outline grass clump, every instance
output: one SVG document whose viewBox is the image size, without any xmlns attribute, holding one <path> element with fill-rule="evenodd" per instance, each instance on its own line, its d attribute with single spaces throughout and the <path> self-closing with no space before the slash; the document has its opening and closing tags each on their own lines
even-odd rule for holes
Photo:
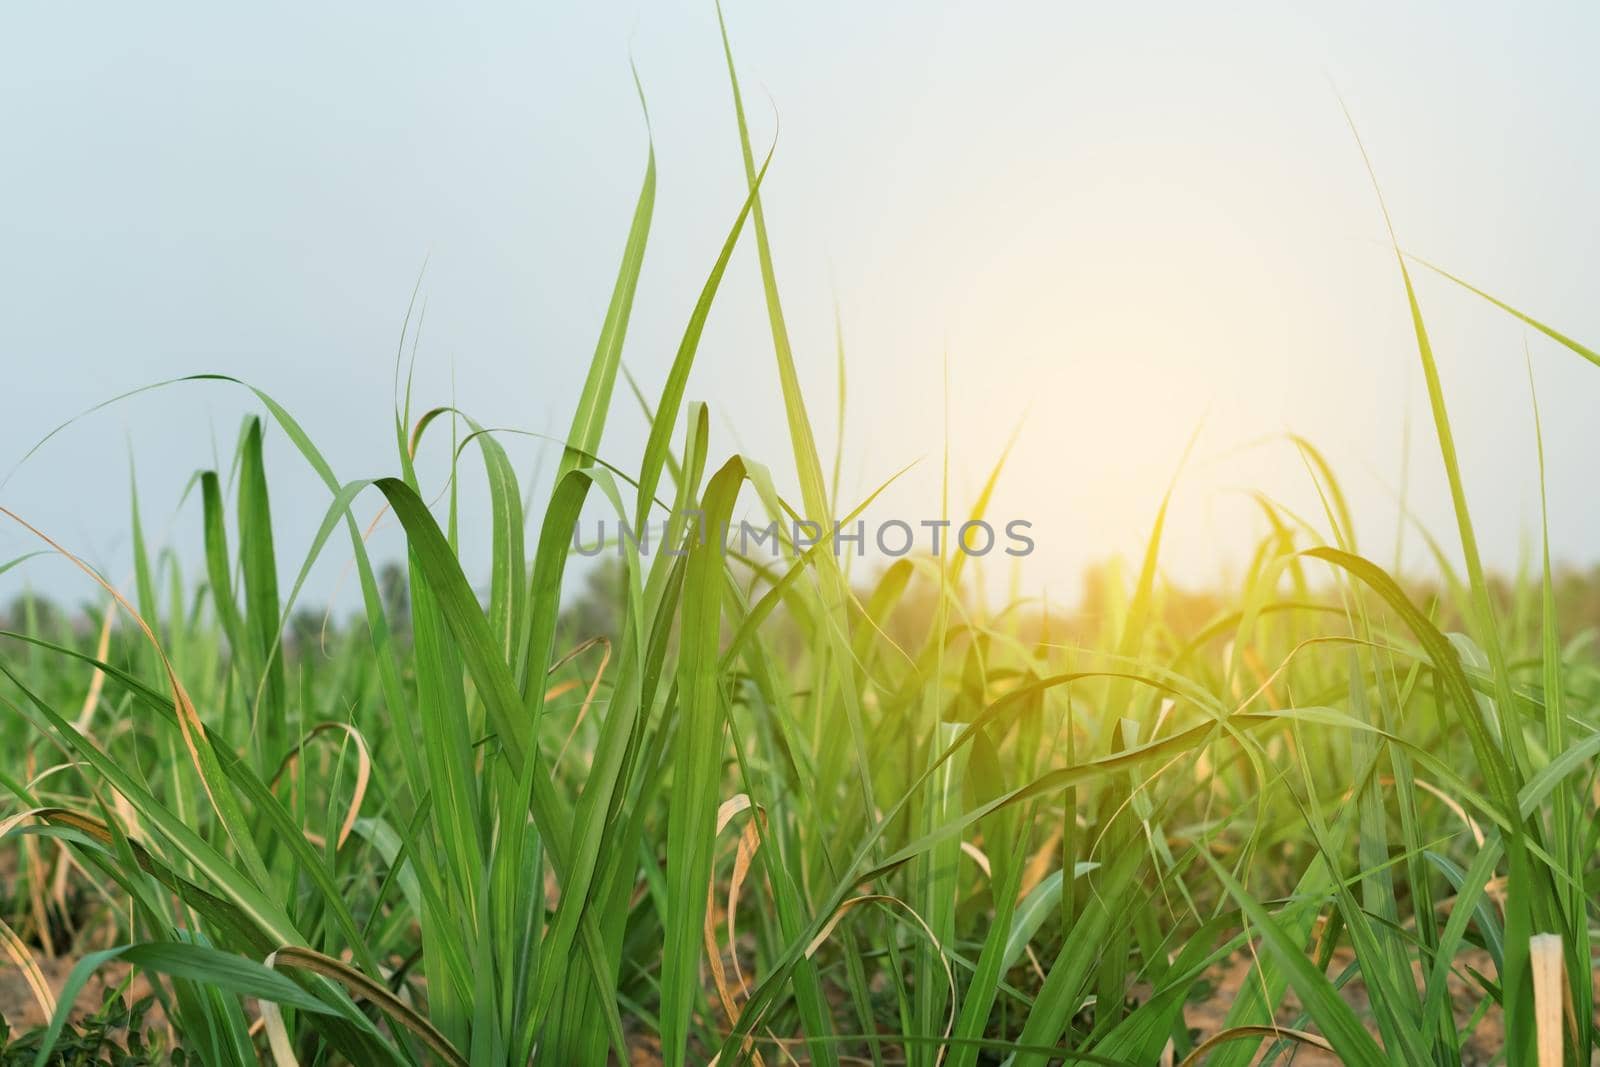
<svg viewBox="0 0 1600 1067">
<path fill-rule="evenodd" d="M 532 514 L 502 441 L 459 411 L 396 405 L 394 475 L 344 482 L 284 406 L 262 393 L 230 466 L 199 477 L 204 573 L 151 554 L 134 497 L 132 589 L 120 593 L 83 566 L 106 622 L 85 633 L 26 599 L 2 640 L 0 830 L 16 860 L 3 920 L 8 965 L 26 977 L 48 1023 L 7 1049 L 18 1062 L 76 1062 L 87 1036 L 142 1063 L 128 1018 L 68 1024 L 76 992 L 99 966 L 130 965 L 148 978 L 165 1027 L 196 1062 L 529 1064 L 773 1062 L 909 1064 L 1247 1062 L 1329 1052 L 1348 1064 L 1458 1064 L 1481 1049 L 1486 1018 L 1507 1063 L 1588 1063 L 1595 1048 L 1590 947 L 1596 873 L 1594 656 L 1561 635 L 1562 596 L 1550 571 L 1496 586 L 1480 561 L 1427 329 L 1396 246 L 1467 567 L 1424 597 L 1363 555 L 1333 473 L 1301 442 L 1328 509 L 1315 524 L 1262 500 L 1269 529 L 1237 587 L 1199 601 L 1159 581 L 1162 505 L 1131 590 L 1109 573 L 1090 592 L 1104 611 L 1063 619 L 1021 602 L 985 611 L 960 553 L 901 560 L 864 583 L 822 543 L 769 563 L 727 554 L 684 521 L 697 510 L 714 531 L 743 500 L 783 526 L 856 514 L 823 471 L 787 334 L 737 80 L 732 81 L 748 192 L 688 321 L 636 472 L 604 463 L 603 438 L 655 205 L 651 153 L 607 314 L 548 501 Z M 801 499 L 783 500 L 764 467 L 713 442 L 707 410 L 685 396 L 701 332 L 738 241 L 755 242 Z M 634 527 L 668 514 L 677 555 L 624 546 L 596 604 L 562 606 L 573 521 L 596 500 Z M 262 442 L 281 433 L 326 486 L 330 504 L 307 557 L 281 570 Z M 362 596 L 359 620 L 316 636 L 297 599 L 311 564 L 326 551 L 350 552 Z M 414 457 L 454 425 L 451 478 L 484 477 L 489 513 L 466 516 L 419 479 Z M 408 539 L 403 572 L 374 566 L 362 535 L 372 502 L 393 515 Z M 492 549 L 486 597 L 460 567 L 461 541 L 487 535 Z M 38 961 L 70 943 L 81 950 L 63 989 L 44 982 Z M 1236 982 L 1210 1026 L 1189 1023 L 1228 973 Z"/>
</svg>

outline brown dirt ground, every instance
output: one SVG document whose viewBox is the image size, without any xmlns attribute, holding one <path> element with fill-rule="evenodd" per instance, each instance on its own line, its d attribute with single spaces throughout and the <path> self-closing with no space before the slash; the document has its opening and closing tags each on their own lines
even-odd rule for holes
<svg viewBox="0 0 1600 1067">
<path fill-rule="evenodd" d="M 0 957 L 0 1018 L 8 1023 L 14 1035 L 45 1024 L 47 1019 L 22 976 L 8 957 Z M 128 966 L 112 963 L 102 968 L 87 982 L 75 1001 L 73 1019 L 85 1017 L 96 1011 L 103 1002 L 107 990 L 114 987 L 127 977 Z M 76 960 L 62 957 L 54 960 L 38 959 L 38 965 L 53 993 L 58 995 Z"/>
<path fill-rule="evenodd" d="M 1203 1002 L 1187 1004 L 1184 1011 L 1187 1024 L 1203 1038 L 1221 1031 L 1228 1012 L 1249 977 L 1252 961 L 1248 955 L 1240 952 L 1211 973 L 1214 995 Z M 1491 1063 L 1504 1042 L 1502 1016 L 1498 1007 L 1491 1007 L 1474 1028 L 1462 1052 L 1463 1067 L 1477 1067 Z M 1453 971 L 1447 981 L 1458 1026 L 1466 1025 L 1478 1004 L 1477 991 Z M 1337 1067 L 1343 1062 L 1333 1053 L 1302 1045 L 1292 1061 L 1299 1067 Z M 1369 1007 L 1365 989 L 1358 980 L 1349 983 L 1342 991 L 1343 998 L 1364 1020 Z M 1492 962 L 1486 953 L 1472 950 L 1458 954 L 1456 972 L 1469 966 L 1485 974 L 1492 973 Z M 1301 1013 L 1299 1000 L 1290 990 L 1274 1021 L 1281 1026 L 1293 1025 Z M 1353 958 L 1347 949 L 1335 951 L 1330 973 L 1341 971 Z M 1367 1028 L 1376 1036 L 1376 1027 L 1367 1020 Z M 1262 1041 L 1262 1053 L 1272 1042 Z"/>
</svg>

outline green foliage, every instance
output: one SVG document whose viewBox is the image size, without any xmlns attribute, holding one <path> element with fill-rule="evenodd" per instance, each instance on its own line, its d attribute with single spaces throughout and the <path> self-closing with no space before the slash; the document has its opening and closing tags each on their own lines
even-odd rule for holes
<svg viewBox="0 0 1600 1067">
<path fill-rule="evenodd" d="M 153 996 L 139 997 L 130 1004 L 121 988 L 109 986 L 101 1003 L 96 1010 L 66 1028 L 53 1042 L 51 1064 L 57 1067 L 152 1067 L 163 1064 L 183 1065 L 189 1060 L 182 1048 L 168 1048 L 159 1039 L 153 1040 L 147 1029 L 147 1017 L 157 1002 Z M 4 1018 L 0 1018 L 0 1067 L 20 1067 L 33 1063 L 47 1040 L 47 1027 L 41 1027 L 13 1035 Z"/>
<path fill-rule="evenodd" d="M 134 591 L 108 631 L 28 595 L 11 598 L 0 646 L 0 836 L 16 870 L 0 903 L 8 968 L 57 943 L 121 947 L 81 951 L 51 1025 L 5 1040 L 5 1062 L 276 1064 L 600 1064 L 642 1054 L 673 1064 L 806 1058 L 813 1063 L 1156 1063 L 1165 1052 L 1240 1065 L 1320 1042 L 1350 1063 L 1457 1064 L 1485 1015 L 1504 1020 L 1509 1062 L 1529 1062 L 1540 1031 L 1534 935 L 1557 935 L 1571 1003 L 1590 1004 L 1600 667 L 1590 646 L 1600 583 L 1551 569 L 1497 580 L 1479 560 L 1438 362 L 1397 248 L 1467 573 L 1427 585 L 1389 573 L 1361 550 L 1335 474 L 1309 443 L 1291 437 L 1327 508 L 1311 521 L 1259 496 L 1265 532 L 1236 587 L 1185 593 L 1161 579 L 1163 499 L 1136 572 L 1094 571 L 1078 612 L 984 603 L 974 565 L 960 553 L 901 560 L 878 575 L 852 574 L 824 542 L 747 560 L 705 536 L 734 514 L 846 524 L 875 498 L 842 502 L 818 451 L 791 342 L 730 48 L 744 192 L 655 397 L 630 379 L 652 426 L 634 474 L 605 461 L 605 433 L 656 202 L 651 150 L 602 327 L 548 501 L 528 505 L 504 435 L 447 406 L 413 413 L 409 385 L 395 412 L 392 476 L 343 481 L 282 403 L 234 380 L 201 375 L 207 388 L 246 388 L 263 413 L 245 421 L 232 462 L 201 473 L 186 520 L 204 536 L 203 567 L 151 552 L 133 494 Z M 753 236 L 800 500 L 789 501 L 757 458 L 731 453 L 691 393 L 699 340 L 747 227 Z M 327 489 L 327 509 L 303 560 L 282 560 L 272 518 L 266 438 L 281 436 Z M 73 993 L 113 958 L 143 972 L 184 1052 L 143 1045 L 149 999 L 72 1019 Z M 670 516 L 669 552 L 625 543 L 575 583 L 568 571 L 573 522 L 588 507 L 637 527 Z M 307 573 L 327 554 L 352 558 L 362 604 L 354 620 L 331 620 L 299 601 Z M 362 534 L 381 507 L 404 528 L 405 561 L 375 566 Z M 1243 974 L 1222 1018 L 1196 1034 L 1189 1014 L 1229 972 Z M 449 483 L 425 486 L 415 461 L 450 426 Z M 1589 1062 L 1598 1041 L 1581 1009 L 1560 1032 L 1570 1062 Z M 455 487 L 481 475 L 489 489 L 487 514 L 461 514 Z M 487 586 L 462 570 L 463 542 L 489 544 Z M 66 918 L 53 900 L 64 878 L 95 908 Z M 96 620 L 114 594 L 85 566 Z M 965 514 L 982 517 L 1005 456 Z M 1584 359 L 1593 351 L 1506 308 Z"/>
</svg>

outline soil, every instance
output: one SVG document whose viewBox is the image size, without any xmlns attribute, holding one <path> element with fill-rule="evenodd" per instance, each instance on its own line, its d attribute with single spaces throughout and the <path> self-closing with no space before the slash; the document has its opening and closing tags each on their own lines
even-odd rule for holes
<svg viewBox="0 0 1600 1067">
<path fill-rule="evenodd" d="M 1222 1030 L 1227 1014 L 1251 974 L 1252 959 L 1240 952 L 1208 975 L 1214 994 L 1204 1002 L 1185 1004 L 1184 1012 L 1187 1025 L 1203 1039 Z M 1458 1027 L 1467 1024 L 1480 1000 L 1476 989 L 1456 973 L 1468 967 L 1485 974 L 1493 974 L 1493 962 L 1487 954 L 1473 949 L 1458 954 L 1456 969 L 1446 978 Z M 1493 1062 L 1504 1042 L 1502 1012 L 1492 1005 L 1475 1026 L 1462 1050 L 1463 1067 L 1484 1067 Z M 1343 1062 L 1333 1053 L 1301 1044 L 1292 1061 L 1298 1067 L 1338 1067 Z M 1368 1030 L 1377 1036 L 1377 1030 L 1368 1017 L 1369 1004 L 1365 989 L 1358 980 L 1348 983 L 1342 991 L 1343 998 L 1366 1023 Z M 1279 1026 L 1294 1026 L 1301 1014 L 1299 999 L 1289 990 L 1275 1020 Z M 1341 972 L 1353 957 L 1348 950 L 1335 951 L 1330 973 Z M 1259 1059 L 1273 1043 L 1263 1039 Z M 1301 1027 L 1316 1030 L 1303 1022 Z"/>
<path fill-rule="evenodd" d="M 23 977 L 8 957 L 0 957 L 0 1018 L 8 1022 L 14 1036 L 42 1025 L 48 1021 Z M 103 967 L 90 978 L 75 1000 L 73 1019 L 79 1019 L 95 1012 L 104 1001 L 106 991 L 126 979 L 129 967 L 114 962 Z M 37 960 L 40 969 L 53 994 L 58 996 L 76 960 L 67 958 Z"/>
</svg>

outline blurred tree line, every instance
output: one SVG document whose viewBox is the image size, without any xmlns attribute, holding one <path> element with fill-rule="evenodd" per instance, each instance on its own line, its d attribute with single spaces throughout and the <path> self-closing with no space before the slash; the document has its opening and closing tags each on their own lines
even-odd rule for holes
<svg viewBox="0 0 1600 1067">
<path fill-rule="evenodd" d="M 1091 646 L 1126 610 L 1134 577 L 1118 562 L 1096 564 L 1086 570 L 1076 605 L 1032 601 L 1019 609 L 1019 628 L 1025 637 Z M 597 636 L 616 639 L 627 589 L 620 560 L 601 558 L 585 569 L 565 598 L 557 630 L 563 648 Z M 25 590 L 0 605 L 0 630 L 24 633 L 92 650 L 104 615 L 104 601 L 63 602 Z M 1566 644 L 1600 629 L 1600 563 L 1584 568 L 1561 566 L 1554 577 L 1560 637 Z M 341 619 L 320 606 L 297 608 L 286 624 L 284 654 L 291 662 L 366 630 L 359 611 Z M 1158 584 L 1156 612 L 1170 632 L 1179 637 L 1192 635 L 1215 618 L 1233 598 L 1207 589 L 1189 590 L 1163 581 Z M 901 646 L 920 638 L 938 603 L 938 587 L 926 574 L 913 577 L 883 628 Z M 393 561 L 380 566 L 377 577 L 382 605 L 395 640 L 408 644 L 410 631 L 409 581 L 405 565 Z M 1540 590 L 1536 577 L 1520 580 L 1490 576 L 1501 621 L 1537 619 Z M 1464 630 L 1468 626 L 1457 610 L 1465 599 L 1442 595 L 1442 585 L 1432 581 L 1405 582 L 1413 600 L 1434 615 L 1445 630 Z M 188 622 L 202 626 L 209 611 L 209 598 L 196 594 Z M 882 575 L 880 571 L 854 583 L 863 604 Z M 22 651 L 15 640 L 0 636 L 0 654 L 13 655 Z M 794 635 L 785 635 L 779 612 L 773 639 L 782 649 Z"/>
</svg>

